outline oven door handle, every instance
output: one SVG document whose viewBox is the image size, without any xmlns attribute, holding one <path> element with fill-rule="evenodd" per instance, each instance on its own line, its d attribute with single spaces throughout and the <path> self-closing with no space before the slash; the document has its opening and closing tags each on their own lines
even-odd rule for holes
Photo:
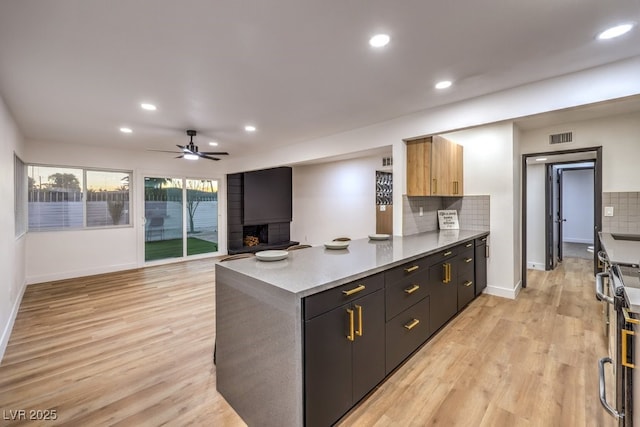
<svg viewBox="0 0 640 427">
<path fill-rule="evenodd" d="M 608 272 L 601 272 L 596 274 L 596 298 L 600 301 L 605 301 L 610 304 L 614 306 L 614 297 L 608 296 L 603 293 L 604 283 L 604 277 L 610 277 Z"/>
<path fill-rule="evenodd" d="M 624 414 L 618 412 L 617 410 L 610 406 L 606 399 L 606 393 L 605 376 L 604 367 L 605 363 L 613 363 L 611 357 L 604 357 L 599 360 L 599 398 L 602 405 L 606 410 L 610 414 L 618 420 L 623 418 Z"/>
</svg>

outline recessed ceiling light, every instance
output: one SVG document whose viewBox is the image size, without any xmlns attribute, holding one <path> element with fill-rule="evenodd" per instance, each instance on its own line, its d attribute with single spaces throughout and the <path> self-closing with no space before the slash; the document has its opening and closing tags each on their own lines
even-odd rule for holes
<svg viewBox="0 0 640 427">
<path fill-rule="evenodd" d="M 125 127 L 121 127 L 120 130 L 123 133 L 128 133 L 126 134 L 132 133 L 132 129 Z"/>
<path fill-rule="evenodd" d="M 370 38 L 369 43 L 372 47 L 376 47 L 377 48 L 386 46 L 390 41 L 390 36 L 386 34 L 378 34 Z"/>
<path fill-rule="evenodd" d="M 150 111 L 156 111 L 157 109 L 158 108 L 154 105 L 149 103 L 141 103 L 140 105 L 142 109 Z"/>
<path fill-rule="evenodd" d="M 441 81 L 437 83 L 436 82 L 435 88 L 438 89 L 444 89 L 449 88 L 452 84 L 452 82 L 447 80 L 448 81 Z"/>
<path fill-rule="evenodd" d="M 189 153 L 183 155 L 184 159 L 191 160 L 198 160 L 199 156 L 195 154 Z"/>
<path fill-rule="evenodd" d="M 212 141 L 210 141 L 209 144 L 211 146 L 218 146 L 218 142 Z"/>
<path fill-rule="evenodd" d="M 634 24 L 632 23 L 626 23 L 628 24 L 623 24 L 612 27 L 598 34 L 597 38 L 601 40 L 605 40 L 615 38 L 620 36 L 628 32 L 633 28 Z"/>
<path fill-rule="evenodd" d="M 247 125 L 244 127 L 245 131 L 250 132 L 254 132 L 256 131 L 256 127 L 252 125 Z"/>
<path fill-rule="evenodd" d="M 546 157 L 542 157 L 540 158 L 536 158 L 535 160 L 539 162 L 546 161 L 547 159 Z"/>
</svg>

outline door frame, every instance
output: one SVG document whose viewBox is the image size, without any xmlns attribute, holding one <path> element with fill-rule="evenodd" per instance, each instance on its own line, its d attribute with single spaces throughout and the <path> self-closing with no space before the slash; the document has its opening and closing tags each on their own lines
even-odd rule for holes
<svg viewBox="0 0 640 427">
<path fill-rule="evenodd" d="M 583 161 L 594 160 L 594 244 L 593 267 L 594 275 L 599 271 L 597 259 L 597 254 L 601 248 L 600 242 L 598 234 L 602 227 L 602 146 L 596 146 L 574 149 L 542 152 L 522 154 L 521 167 L 522 172 L 521 183 L 521 257 L 521 278 L 522 288 L 527 288 L 527 258 L 526 254 L 527 242 L 527 159 L 534 157 L 540 157 L 566 154 L 595 153 L 595 159 L 585 159 Z"/>
</svg>

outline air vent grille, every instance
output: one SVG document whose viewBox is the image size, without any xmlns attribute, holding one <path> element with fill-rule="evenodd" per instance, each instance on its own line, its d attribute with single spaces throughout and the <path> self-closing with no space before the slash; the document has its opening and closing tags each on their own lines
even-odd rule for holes
<svg viewBox="0 0 640 427">
<path fill-rule="evenodd" d="M 564 132 L 566 133 L 553 134 L 549 136 L 549 143 L 552 144 L 556 144 L 567 143 L 572 142 L 572 132 Z"/>
<path fill-rule="evenodd" d="M 384 167 L 388 166 L 392 166 L 393 162 L 392 161 L 392 157 L 385 157 L 383 158 L 382 159 L 382 166 Z"/>
</svg>

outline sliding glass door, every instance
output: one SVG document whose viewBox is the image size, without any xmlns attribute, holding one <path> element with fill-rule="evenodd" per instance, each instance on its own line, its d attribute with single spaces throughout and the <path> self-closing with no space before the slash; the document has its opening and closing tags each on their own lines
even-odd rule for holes
<svg viewBox="0 0 640 427">
<path fill-rule="evenodd" d="M 217 252 L 218 248 L 218 188 L 217 181 L 166 177 L 144 177 L 145 187 L 145 262 Z"/>
</svg>

